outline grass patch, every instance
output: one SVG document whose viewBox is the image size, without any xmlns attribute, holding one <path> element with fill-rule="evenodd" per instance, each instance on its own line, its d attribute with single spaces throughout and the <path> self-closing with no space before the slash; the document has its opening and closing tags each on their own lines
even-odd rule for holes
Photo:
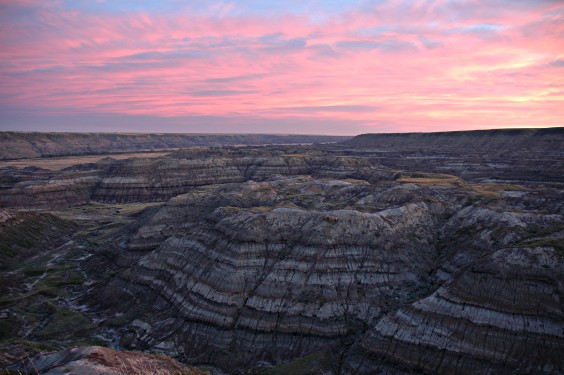
<svg viewBox="0 0 564 375">
<path fill-rule="evenodd" d="M 362 180 L 350 178 L 341 179 L 341 181 L 347 182 L 350 183 L 354 185 L 369 185 L 369 182 L 365 181 L 367 180 Z"/>
<path fill-rule="evenodd" d="M 31 297 L 39 295 L 43 295 L 51 297 L 55 297 L 60 296 L 55 291 L 48 288 L 43 287 L 41 288 L 35 288 L 30 292 L 26 294 L 3 299 L 0 300 L 0 307 L 4 306 L 17 301 L 21 301 Z"/>
<path fill-rule="evenodd" d="M 131 158 L 155 158 L 169 154 L 171 152 L 163 152 L 159 151 L 155 152 L 148 152 L 120 153 L 104 153 L 96 155 L 73 156 L 57 157 L 29 158 L 31 159 L 18 160 L 2 161 L 0 163 L 0 167 L 13 166 L 19 168 L 23 168 L 31 166 L 53 170 L 59 170 L 80 164 L 89 163 L 95 163 L 104 158 L 109 157 L 117 160 Z"/>
<path fill-rule="evenodd" d="M 41 287 L 44 287 L 54 289 L 64 287 L 70 285 L 78 285 L 82 284 L 85 280 L 83 274 L 76 270 L 62 270 L 50 269 L 47 276 L 37 284 Z"/>
<path fill-rule="evenodd" d="M 20 325 L 17 321 L 7 318 L 9 319 L 0 319 L 0 342 L 5 341 L 11 338 L 15 335 L 16 335 L 19 329 Z"/>
<path fill-rule="evenodd" d="M 54 215 L 47 213 L 36 214 L 32 213 L 20 213 L 14 224 L 1 228 L 0 233 L 0 269 L 11 269 L 20 265 L 21 260 L 31 257 L 45 250 L 45 248 L 52 248 L 61 244 L 61 240 L 64 236 L 69 235 L 77 228 L 76 224 L 62 219 Z"/>
<path fill-rule="evenodd" d="M 527 187 L 520 185 L 501 183 L 478 183 L 476 184 L 468 184 L 467 187 L 469 192 L 476 195 L 480 198 L 499 198 L 501 193 L 505 191 L 528 191 Z"/>
<path fill-rule="evenodd" d="M 28 277 L 34 277 L 43 275 L 47 270 L 47 268 L 39 266 L 31 266 L 23 269 L 22 272 Z"/>
<path fill-rule="evenodd" d="M 116 316 L 105 321 L 104 324 L 110 327 L 120 327 L 125 325 L 142 316 L 146 311 L 146 306 L 139 306 L 134 308 L 129 309 L 126 313 L 120 316 Z"/>
<path fill-rule="evenodd" d="M 48 297 L 61 297 L 67 295 L 67 293 L 66 292 L 55 287 L 42 286 L 38 288 L 37 288 L 36 292 L 31 294 L 26 297 L 28 297 L 34 294 L 39 294 Z"/>
<path fill-rule="evenodd" d="M 13 342 L 22 346 L 30 349 L 34 352 L 49 352 L 56 351 L 59 349 L 58 348 L 51 345 L 43 342 L 32 341 L 26 340 L 18 339 Z"/>
<path fill-rule="evenodd" d="M 319 351 L 294 360 L 290 362 L 271 367 L 255 369 L 251 374 L 258 375 L 305 375 L 323 373 L 334 370 L 335 364 L 335 357 L 328 351 Z"/>
<path fill-rule="evenodd" d="M 514 246 L 517 247 L 550 247 L 554 248 L 557 256 L 560 257 L 564 257 L 564 238 L 539 238 L 541 239 L 526 240 Z"/>
<path fill-rule="evenodd" d="M 272 211 L 273 207 L 269 206 L 258 206 L 250 208 L 250 211 L 254 213 L 259 213 L 268 212 Z"/>
<path fill-rule="evenodd" d="M 90 320 L 80 313 L 64 308 L 63 308 L 54 313 L 51 321 L 42 329 L 38 332 L 38 336 L 42 337 L 63 335 L 65 336 L 82 337 L 90 330 L 96 327 Z"/>
<path fill-rule="evenodd" d="M 546 227 L 529 227 L 528 230 L 531 236 L 547 236 L 564 230 L 564 224 L 556 224 Z"/>
<path fill-rule="evenodd" d="M 402 176 L 398 180 L 399 182 L 404 183 L 411 183 L 427 185 L 452 186 L 460 186 L 463 184 L 462 180 L 458 177 L 453 175 L 434 173 L 410 173 Z"/>
</svg>

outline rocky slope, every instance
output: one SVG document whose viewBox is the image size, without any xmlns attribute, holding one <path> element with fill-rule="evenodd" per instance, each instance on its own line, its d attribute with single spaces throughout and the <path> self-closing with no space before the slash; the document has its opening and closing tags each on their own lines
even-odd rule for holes
<svg viewBox="0 0 564 375">
<path fill-rule="evenodd" d="M 37 213 L 19 212 L 10 210 L 0 209 L 0 271 L 7 271 L 11 270 L 23 260 L 45 252 L 46 249 L 56 247 L 67 241 L 76 228 L 74 223 L 67 221 L 49 213 Z M 2 287 L 2 277 L 0 277 L 0 291 L 6 291 Z"/>
<path fill-rule="evenodd" d="M 188 194 L 174 198 L 131 238 L 128 247 L 115 262 L 130 267 L 101 289 L 98 301 L 116 312 L 124 312 L 140 305 L 148 307 L 132 321 L 123 337 L 123 344 L 140 348 L 165 348 L 188 358 L 195 358 L 230 349 L 229 357 L 218 361 L 228 360 L 231 366 L 253 365 L 259 358 L 276 362 L 308 353 L 328 345 L 338 345 L 341 338 L 354 334 L 365 325 L 369 325 L 405 297 L 396 292 L 415 293 L 426 281 L 432 268 L 433 240 L 436 229 L 450 210 L 447 202 L 424 202 L 418 193 L 392 208 L 378 210 L 378 202 L 366 205 L 358 201 L 379 191 L 386 202 L 388 194 L 403 194 L 384 188 L 373 188 L 365 182 L 300 178 L 198 189 Z M 131 305 L 116 304 L 127 297 Z M 398 232 L 408 232 L 409 236 L 397 236 Z"/>
<path fill-rule="evenodd" d="M 306 175 L 351 178 L 364 178 L 368 180 L 391 179 L 397 177 L 397 173 L 384 168 L 371 165 L 368 161 L 344 157 L 293 155 L 282 156 L 259 156 L 255 157 L 243 156 L 238 158 L 214 156 L 203 158 L 199 156 L 188 159 L 173 157 L 147 158 L 133 158 L 124 160 L 104 159 L 97 163 L 68 168 L 56 172 L 34 168 L 17 169 L 12 167 L 0 169 L 0 207 L 34 209 L 55 209 L 74 206 L 86 203 L 91 200 L 109 203 L 123 203 L 157 201 L 163 201 L 188 191 L 194 187 L 205 185 L 242 182 L 250 180 L 262 181 L 273 175 L 291 176 L 296 175 Z"/>
<path fill-rule="evenodd" d="M 203 375 L 207 373 L 181 364 L 169 357 L 126 351 L 120 352 L 97 346 L 89 347 L 74 347 L 59 352 L 42 354 L 27 359 L 6 368 L 14 373 L 60 374 L 105 375 L 132 374 L 177 375 Z"/>
<path fill-rule="evenodd" d="M 564 292 L 564 264 L 561 254 L 557 254 L 553 247 L 515 247 L 495 251 L 466 267 L 431 295 L 391 314 L 378 322 L 363 339 L 361 346 L 368 358 L 376 363 L 371 365 L 357 360 L 349 362 L 365 368 L 377 367 L 382 361 L 398 365 L 402 368 L 437 374 L 494 374 L 535 373 L 558 374 L 564 369 L 564 358 L 561 353 L 564 346 L 564 318 L 562 297 Z"/>
<path fill-rule="evenodd" d="M 95 165 L 91 165 L 84 167 L 71 167 L 58 172 L 32 167 L 20 169 L 12 167 L 0 168 L 0 207 L 33 210 L 50 210 L 85 204 L 90 201 L 95 188 L 100 182 L 102 173 L 108 168 L 102 162 Z"/>
<path fill-rule="evenodd" d="M 386 134 L 364 134 L 342 143 L 342 147 L 346 149 L 346 154 L 369 157 L 376 163 L 403 170 L 456 174 L 466 180 L 492 179 L 498 182 L 505 181 L 555 182 L 564 183 L 564 128 L 549 128 L 547 129 L 515 129 L 472 131 L 428 133 Z"/>
<path fill-rule="evenodd" d="M 464 270 L 492 252 L 510 246 L 537 241 L 531 251 L 550 251 L 556 272 L 563 264 L 558 252 L 562 242 L 562 215 L 521 209 L 523 194 L 519 203 L 484 195 L 468 200 L 472 188 L 483 194 L 483 187 L 467 185 L 459 180 L 446 184 L 439 179 L 432 184 L 381 180 L 324 179 L 307 176 L 290 178 L 279 176 L 266 181 L 206 186 L 176 197 L 165 205 L 117 249 L 112 249 L 112 263 L 126 269 L 96 291 L 96 309 L 105 310 L 110 317 L 134 311 L 122 328 L 122 345 L 141 349 L 165 350 L 193 363 L 209 363 L 238 372 L 262 362 L 278 363 L 331 348 L 341 348 L 337 373 L 370 373 L 378 367 L 391 372 L 413 369 L 432 372 L 438 369 L 395 360 L 364 345 L 365 357 L 358 358 L 346 354 L 372 337 L 374 329 L 391 317 L 397 308 L 423 297 L 439 285 L 451 282 Z M 489 363 L 484 367 L 471 367 L 469 374 L 488 369 L 504 372 L 525 371 L 517 362 L 484 362 L 484 357 L 475 363 Z M 521 307 L 518 286 L 488 281 L 484 286 L 497 285 Z M 465 362 L 451 364 L 440 371 L 446 373 L 467 371 Z M 514 346 L 497 346 L 496 341 L 492 345 L 500 356 L 513 355 Z M 513 268 L 516 279 L 526 278 L 528 265 Z M 564 329 L 563 322 L 556 317 L 551 324 L 554 329 Z M 488 329 L 475 325 L 476 335 L 488 335 Z M 495 314 L 498 308 L 488 305 L 481 314 Z M 552 351 L 562 347 L 562 342 L 556 339 Z M 428 356 L 434 367 L 441 360 Z M 515 345 L 526 347 L 528 343 L 515 341 Z M 559 365 L 551 359 L 551 369 Z"/>
<path fill-rule="evenodd" d="M 287 144 L 299 144 L 341 141 L 350 137 L 306 135 L 239 134 L 137 134 L 115 133 L 48 133 L 26 132 L 0 132 L 0 160 L 60 156 L 96 154 L 150 150 L 185 148 L 197 146 Z"/>
</svg>

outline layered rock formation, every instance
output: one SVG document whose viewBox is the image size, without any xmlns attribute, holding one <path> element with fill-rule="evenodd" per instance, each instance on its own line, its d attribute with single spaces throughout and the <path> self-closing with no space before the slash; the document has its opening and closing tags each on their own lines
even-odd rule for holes
<svg viewBox="0 0 564 375">
<path fill-rule="evenodd" d="M 448 374 L 474 374 L 478 373 L 497 374 L 532 373 L 559 374 L 564 368 L 564 358 L 561 353 L 564 346 L 564 316 L 562 298 L 564 291 L 564 264 L 561 254 L 557 254 L 553 247 L 517 247 L 498 250 L 484 257 L 462 270 L 430 296 L 401 309 L 379 321 L 362 340 L 362 347 L 370 358 L 377 363 L 388 362 L 406 369 L 413 369 L 427 373 Z M 372 367 L 364 363 L 362 367 Z"/>
<path fill-rule="evenodd" d="M 548 183 L 553 182 L 564 183 L 564 177 L 564 128 L 550 128 L 548 129 L 514 129 L 427 133 L 387 134 L 364 134 L 342 143 L 349 155 L 360 155 L 371 158 L 374 162 L 397 169 L 455 174 L 467 180 L 490 179 L 497 181 L 515 181 Z"/>
<path fill-rule="evenodd" d="M 342 143 L 358 148 L 378 148 L 402 151 L 418 150 L 428 153 L 433 150 L 449 150 L 453 152 L 457 150 L 485 150 L 490 153 L 501 152 L 511 149 L 515 152 L 537 152 L 539 146 L 551 151 L 561 149 L 561 139 L 564 135 L 564 128 L 542 128 L 540 129 L 506 129 L 421 133 L 400 133 L 362 134 Z"/>
<path fill-rule="evenodd" d="M 556 228 L 563 222 L 563 216 L 558 214 L 550 214 L 535 212 L 526 212 L 519 208 L 509 206 L 494 209 L 478 206 L 464 207 L 451 216 L 441 230 L 437 243 L 439 244 L 437 248 L 441 255 L 441 261 L 435 271 L 434 275 L 439 282 L 449 280 L 458 269 L 472 262 L 485 254 L 510 245 L 520 243 L 523 239 L 531 237 L 538 228 Z"/>
<path fill-rule="evenodd" d="M 37 213 L 19 212 L 10 210 L 0 209 L 0 271 L 6 271 L 11 270 L 23 260 L 42 253 L 49 249 L 56 247 L 68 240 L 70 236 L 77 227 L 74 223 L 62 219 L 49 213 Z M 7 292 L 4 288 L 6 280 L 0 274 L 0 291 Z"/>
<path fill-rule="evenodd" d="M 58 332 L 53 343 L 72 343 L 72 335 L 60 333 L 60 326 L 69 325 L 82 337 L 90 332 L 110 344 L 170 354 L 189 364 L 211 364 L 231 373 L 289 374 L 294 373 L 366 374 L 457 373 L 561 373 L 564 327 L 562 296 L 564 237 L 564 191 L 561 179 L 562 145 L 551 138 L 560 139 L 560 129 L 545 132 L 485 133 L 449 135 L 392 136 L 389 146 L 375 147 L 372 135 L 358 146 L 349 145 L 202 148 L 176 151 L 167 156 L 149 159 L 102 160 L 61 170 L 3 168 L 0 172 L 0 206 L 12 208 L 0 212 L 0 222 L 15 223 L 14 217 L 52 218 L 48 213 L 22 212 L 15 209 L 58 209 L 54 214 L 84 222 L 71 241 L 44 259 L 56 259 L 47 266 L 33 265 L 18 278 L 31 285 L 41 284 L 42 302 L 32 305 L 31 293 L 0 301 L 16 311 L 0 310 L 0 325 L 16 321 L 22 324 L 9 332 L 33 340 L 45 340 L 45 332 Z M 88 285 L 57 288 L 81 276 L 88 277 Z M 29 312 L 34 308 L 46 310 L 39 314 Z"/>
<path fill-rule="evenodd" d="M 433 286 L 452 279 L 458 271 L 490 251 L 528 239 L 531 227 L 550 227 L 563 221 L 560 215 L 517 211 L 509 206 L 495 209 L 468 204 L 460 196 L 467 187 L 423 187 L 410 183 L 398 184 L 387 180 L 377 181 L 317 179 L 310 177 L 280 178 L 269 181 L 203 187 L 174 198 L 141 227 L 115 259 L 115 263 L 128 269 L 99 291 L 97 299 L 113 313 L 133 310 L 139 306 L 154 306 L 130 316 L 131 322 L 123 332 L 123 344 L 139 348 L 165 349 L 195 363 L 211 362 L 217 365 L 246 368 L 260 359 L 275 363 L 329 347 L 342 347 L 343 343 L 380 324 L 379 319 L 399 306 L 425 295 Z M 370 362 L 359 373 L 368 373 L 376 365 Z M 127 296 L 130 303 L 113 308 Z M 503 369 L 516 369 L 510 362 Z M 514 293 L 512 285 L 506 293 Z M 363 357 L 358 363 L 367 363 Z"/>
<path fill-rule="evenodd" d="M 302 144 L 326 142 L 335 142 L 350 138 L 333 136 L 301 135 L 242 134 L 136 134 L 114 133 L 48 133 L 26 132 L 0 132 L 0 160 L 60 156 L 98 154 L 147 150 L 154 150 L 184 148 L 202 146 L 249 145 L 282 144 Z"/>
<path fill-rule="evenodd" d="M 0 207 L 33 210 L 52 210 L 84 204 L 90 201 L 95 187 L 100 183 L 102 171 L 94 165 L 84 168 L 69 168 L 59 172 L 54 172 L 49 170 L 30 167 L 22 169 L 10 167 L 0 169 Z"/>
<path fill-rule="evenodd" d="M 432 267 L 433 240 L 437 226 L 449 209 L 447 203 L 428 203 L 415 199 L 393 208 L 364 212 L 353 209 L 359 200 L 373 192 L 365 183 L 357 185 L 341 180 L 316 180 L 306 179 L 286 180 L 200 189 L 174 199 L 132 238 L 128 251 L 117 262 L 125 265 L 131 262 L 131 251 L 139 256 L 138 261 L 101 291 L 100 301 L 115 307 L 118 300 L 123 300 L 122 291 L 135 295 L 127 309 L 140 305 L 155 306 L 135 318 L 124 337 L 125 343 L 139 347 L 167 348 L 189 358 L 196 358 L 211 352 L 238 348 L 230 357 L 232 364 L 248 364 L 261 358 L 277 361 L 306 353 L 332 343 L 336 346 L 340 338 L 354 334 L 362 327 L 373 323 L 384 311 L 388 311 L 404 298 L 396 290 L 414 291 L 425 282 Z M 156 247 L 147 255 L 138 252 Z M 408 232 L 408 236 L 398 236 L 397 232 Z M 350 206 L 347 210 L 332 208 Z"/>
</svg>

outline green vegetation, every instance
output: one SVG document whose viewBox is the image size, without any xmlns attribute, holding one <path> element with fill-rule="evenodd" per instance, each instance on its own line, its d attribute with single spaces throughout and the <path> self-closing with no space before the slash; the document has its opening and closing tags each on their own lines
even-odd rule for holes
<svg viewBox="0 0 564 375">
<path fill-rule="evenodd" d="M 548 238 L 544 237 L 546 238 L 541 238 L 523 241 L 514 246 L 517 247 L 552 247 L 555 249 L 556 255 L 560 257 L 564 257 L 564 238 Z"/>
<path fill-rule="evenodd" d="M 18 330 L 20 325 L 16 320 L 10 319 L 0 319 L 0 342 L 4 341 L 12 337 L 16 334 Z"/>
<path fill-rule="evenodd" d="M 505 191 L 526 191 L 529 189 L 526 187 L 521 185 L 502 183 L 475 183 L 471 184 L 467 184 L 466 189 L 471 195 L 478 199 L 497 199 L 501 197 L 501 193 Z"/>
<path fill-rule="evenodd" d="M 329 370 L 333 370 L 336 365 L 336 356 L 329 351 L 318 351 L 290 362 L 271 367 L 258 368 L 251 372 L 255 375 L 305 375 L 323 373 Z"/>
<path fill-rule="evenodd" d="M 461 186 L 464 182 L 458 177 L 453 175 L 434 173 L 409 173 L 401 176 L 398 180 L 399 182 L 406 183 L 411 183 L 427 185 L 435 185 L 448 187 Z"/>
<path fill-rule="evenodd" d="M 273 207 L 269 206 L 258 206 L 250 208 L 250 211 L 254 213 L 260 213 L 272 211 Z"/>
<path fill-rule="evenodd" d="M 61 244 L 61 239 L 66 235 L 68 235 L 76 229 L 76 224 L 70 222 L 48 213 L 35 214 L 27 213 L 20 213 L 13 220 L 17 222 L 0 229 L 0 269 L 4 269 L 8 270 L 14 268 L 21 260 L 35 255 L 43 251 L 45 246 L 57 246 Z"/>
<path fill-rule="evenodd" d="M 20 345 L 31 349 L 35 352 L 46 352 L 53 351 L 57 350 L 57 348 L 47 343 L 27 340 L 18 339 L 14 341 L 15 343 Z"/>
<path fill-rule="evenodd" d="M 564 230 L 564 224 L 555 224 L 547 227 L 533 226 L 527 228 L 529 236 L 529 238 L 515 245 L 519 247 L 553 247 L 559 257 L 564 257 L 564 238 L 560 237 L 550 237 L 555 234 Z"/>
<path fill-rule="evenodd" d="M 64 308 L 62 308 L 53 315 L 51 321 L 42 329 L 38 332 L 38 336 L 43 337 L 58 335 L 78 337 L 83 336 L 90 330 L 96 327 L 90 320 L 81 314 L 81 313 Z"/>
<path fill-rule="evenodd" d="M 140 317 L 144 314 L 146 310 L 146 306 L 141 306 L 129 309 L 125 314 L 119 316 L 115 316 L 107 320 L 106 320 L 104 324 L 110 327 L 120 327 L 127 324 L 132 321 Z"/>
<path fill-rule="evenodd" d="M 564 231 L 564 224 L 556 224 L 546 227 L 532 226 L 527 228 L 531 236 L 547 236 L 556 233 L 560 231 Z"/>
</svg>

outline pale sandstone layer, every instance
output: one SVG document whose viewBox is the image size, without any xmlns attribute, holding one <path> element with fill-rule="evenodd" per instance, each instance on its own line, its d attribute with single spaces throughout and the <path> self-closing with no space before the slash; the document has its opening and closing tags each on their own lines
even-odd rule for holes
<svg viewBox="0 0 564 375">
<path fill-rule="evenodd" d="M 115 351 L 107 348 L 96 346 L 86 346 L 84 347 L 75 347 L 51 353 L 43 353 L 15 364 L 7 368 L 14 373 L 29 373 L 49 375 L 76 374 L 89 375 L 147 374 L 160 375 L 205 375 L 209 373 L 186 366 L 169 357 L 130 351 Z"/>
</svg>

